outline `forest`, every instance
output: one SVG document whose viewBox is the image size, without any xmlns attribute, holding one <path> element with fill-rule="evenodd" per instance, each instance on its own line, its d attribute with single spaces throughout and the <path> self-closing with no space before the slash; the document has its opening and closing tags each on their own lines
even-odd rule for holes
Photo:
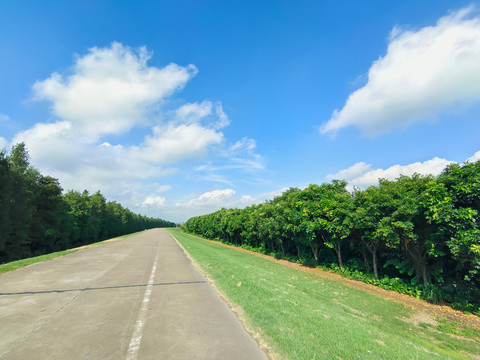
<svg viewBox="0 0 480 360">
<path fill-rule="evenodd" d="M 321 266 L 373 284 L 439 303 L 448 302 L 454 307 L 480 314 L 480 161 L 449 165 L 439 176 L 401 176 L 394 181 L 382 179 L 377 186 L 347 191 L 347 181 L 336 180 L 318 185 L 313 184 L 304 189 L 291 188 L 271 201 L 241 209 L 222 209 L 210 214 L 191 218 L 182 225 L 185 231 L 211 239 L 313 266 Z"/>
<path fill-rule="evenodd" d="M 24 144 L 20 143 L 12 147 L 8 155 L 5 150 L 0 151 L 0 263 L 40 255 L 96 242 L 101 240 L 155 227 L 171 227 L 176 225 L 172 222 L 148 217 L 136 214 L 114 201 L 107 201 L 99 191 L 91 195 L 86 191 L 80 192 L 71 190 L 64 193 L 57 179 L 43 175 L 29 163 L 29 156 Z"/>
</svg>

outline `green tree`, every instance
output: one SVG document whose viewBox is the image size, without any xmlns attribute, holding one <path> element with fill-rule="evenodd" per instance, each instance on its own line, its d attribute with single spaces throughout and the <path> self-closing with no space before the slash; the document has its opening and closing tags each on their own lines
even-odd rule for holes
<svg viewBox="0 0 480 360">
<path fill-rule="evenodd" d="M 69 225 L 67 214 L 67 206 L 62 195 L 62 189 L 59 184 L 58 180 L 48 176 L 43 176 L 38 173 L 35 185 L 33 186 L 34 193 L 31 200 L 35 210 L 32 219 L 32 232 L 31 249 L 34 254 L 41 254 L 55 250 L 63 249 L 69 246 Z"/>
<path fill-rule="evenodd" d="M 7 158 L 11 175 L 12 187 L 12 195 L 10 198 L 10 204 L 8 212 L 9 224 L 9 229 L 5 239 L 5 251 L 7 260 L 19 259 L 30 255 L 31 228 L 31 224 L 33 209 L 31 205 L 31 186 L 32 178 L 35 174 L 35 170 L 30 168 L 29 163 L 29 156 L 24 144 L 20 143 L 13 146 Z"/>
<path fill-rule="evenodd" d="M 344 266 L 341 255 L 341 248 L 343 240 L 348 236 L 348 225 L 343 223 L 345 219 L 334 222 L 334 212 L 338 212 L 338 216 L 342 211 L 335 208 L 340 202 L 341 195 L 346 200 L 348 196 L 345 189 L 347 182 L 335 180 L 330 183 L 325 183 L 320 186 L 316 185 L 311 185 L 296 195 L 295 209 L 299 214 L 301 218 L 300 228 L 303 236 L 300 237 L 306 245 L 310 247 L 316 263 L 318 263 L 318 255 L 319 249 L 323 246 L 327 246 L 334 249 L 337 255 L 340 266 Z"/>
<path fill-rule="evenodd" d="M 10 217 L 10 212 L 14 194 L 14 178 L 10 169 L 10 165 L 8 159 L 4 150 L 0 150 L 0 155 L 0 264 L 6 257 L 6 243 L 7 237 L 9 237 L 12 231 Z"/>
<path fill-rule="evenodd" d="M 480 218 L 480 161 L 472 163 L 466 163 L 461 165 L 453 164 L 446 168 L 438 178 L 437 182 L 428 188 L 424 201 L 427 208 L 427 219 L 439 227 L 438 232 L 445 242 L 452 258 L 455 262 L 456 281 L 465 282 L 469 288 L 465 291 L 472 293 L 472 297 L 480 297 Z"/>
<path fill-rule="evenodd" d="M 379 276 L 378 271 L 379 266 L 378 251 L 386 247 L 395 248 L 399 242 L 398 234 L 393 226 L 392 215 L 397 206 L 385 185 L 385 181 L 381 181 L 380 186 L 372 186 L 363 191 L 356 191 L 354 199 L 355 205 L 354 222 L 359 234 L 359 238 L 362 245 L 362 249 L 367 249 L 371 256 L 374 275 L 377 280 Z"/>
</svg>

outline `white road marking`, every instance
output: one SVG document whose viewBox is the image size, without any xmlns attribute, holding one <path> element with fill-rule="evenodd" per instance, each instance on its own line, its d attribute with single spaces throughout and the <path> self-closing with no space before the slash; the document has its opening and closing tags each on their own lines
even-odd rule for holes
<svg viewBox="0 0 480 360">
<path fill-rule="evenodd" d="M 143 327 L 145 322 L 151 295 L 157 265 L 158 255 L 157 255 L 154 262 L 149 280 L 146 288 L 145 293 L 139 313 L 137 319 L 135 327 L 129 347 L 126 356 L 126 360 L 136 360 L 138 356 L 138 352 L 141 344 Z"/>
</svg>

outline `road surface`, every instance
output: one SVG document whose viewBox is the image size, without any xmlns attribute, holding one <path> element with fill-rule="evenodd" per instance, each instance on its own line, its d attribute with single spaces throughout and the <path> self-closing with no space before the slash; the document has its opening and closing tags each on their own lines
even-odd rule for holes
<svg viewBox="0 0 480 360">
<path fill-rule="evenodd" d="M 249 336 L 233 313 L 191 262 L 182 249 L 165 229 L 153 229 L 136 235 L 82 250 L 65 256 L 0 275 L 0 359 L 128 359 L 266 359 L 265 354 L 259 350 L 257 343 Z"/>
</svg>

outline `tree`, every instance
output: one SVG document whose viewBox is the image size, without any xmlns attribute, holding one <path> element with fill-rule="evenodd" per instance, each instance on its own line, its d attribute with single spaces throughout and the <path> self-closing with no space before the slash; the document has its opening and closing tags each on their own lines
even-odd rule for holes
<svg viewBox="0 0 480 360">
<path fill-rule="evenodd" d="M 356 229 L 358 229 L 362 247 L 367 249 L 371 254 L 374 277 L 378 280 L 378 250 L 387 247 L 395 247 L 399 240 L 398 235 L 392 223 L 392 215 L 397 206 L 384 185 L 385 181 L 381 181 L 379 186 L 372 186 L 363 191 L 357 191 L 354 198 L 355 206 L 354 221 Z"/>
<path fill-rule="evenodd" d="M 14 194 L 13 192 L 14 188 L 14 179 L 11 171 L 9 162 L 3 149 L 0 153 L 0 263 L 6 256 L 6 239 L 10 236 L 11 230 L 10 212 Z"/>
<path fill-rule="evenodd" d="M 403 250 L 412 264 L 416 275 L 416 279 L 423 282 L 423 286 L 427 287 L 429 280 L 428 262 L 430 258 L 434 258 L 443 255 L 438 242 L 438 237 L 435 236 L 436 230 L 434 225 L 426 217 L 427 208 L 424 200 L 427 189 L 434 184 L 435 180 L 432 176 L 422 176 L 415 174 L 410 177 L 405 176 L 401 176 L 395 181 L 382 181 L 381 184 L 390 195 L 395 208 L 388 222 L 388 227 L 393 229 L 398 236 L 398 243 L 393 247 L 391 242 L 386 245 L 398 249 L 398 245 Z"/>
<path fill-rule="evenodd" d="M 88 223 L 90 240 L 95 241 L 106 236 L 105 222 L 106 218 L 106 200 L 104 196 L 98 190 L 96 193 L 88 197 L 88 202 L 89 219 Z"/>
<path fill-rule="evenodd" d="M 325 244 L 334 250 L 337 255 L 339 266 L 343 269 L 343 262 L 341 249 L 345 241 L 350 238 L 352 232 L 354 227 L 354 217 L 353 213 L 354 209 L 354 205 L 352 195 L 346 190 L 347 182 L 343 181 L 333 181 L 328 191 L 331 193 L 329 199 L 325 203 L 324 214 L 326 221 L 326 229 L 329 234 L 329 236 Z"/>
<path fill-rule="evenodd" d="M 343 266 L 341 251 L 342 242 L 347 236 L 345 232 L 347 227 L 342 225 L 343 220 L 333 223 L 334 213 L 342 195 L 346 199 L 347 197 L 345 188 L 347 183 L 344 181 L 333 180 L 330 184 L 325 183 L 320 186 L 316 185 L 311 185 L 297 194 L 294 205 L 301 218 L 300 229 L 303 234 L 300 238 L 306 245 L 310 247 L 316 263 L 318 263 L 318 252 L 321 246 L 324 245 L 334 249 L 338 257 L 340 266 Z"/>
<path fill-rule="evenodd" d="M 9 212 L 8 216 L 9 220 L 9 228 L 5 240 L 5 245 L 6 259 L 9 260 L 19 259 L 30 255 L 31 227 L 31 222 L 33 210 L 31 203 L 31 185 L 32 178 L 35 174 L 35 170 L 29 167 L 29 156 L 24 144 L 21 143 L 13 146 L 7 158 L 11 176 L 11 186 L 12 196 L 10 197 Z"/>
<path fill-rule="evenodd" d="M 62 189 L 59 184 L 58 180 L 48 176 L 43 176 L 38 173 L 36 182 L 33 186 L 34 193 L 32 197 L 32 205 L 35 210 L 32 219 L 32 232 L 31 249 L 34 254 L 41 254 L 55 250 L 65 248 L 69 246 L 69 224 L 67 214 L 67 206 L 62 196 Z"/>
<path fill-rule="evenodd" d="M 480 296 L 478 290 L 480 286 L 479 276 L 480 272 L 480 161 L 472 163 L 466 163 L 461 165 L 453 164 L 447 167 L 438 178 L 437 183 L 429 187 L 424 200 L 427 210 L 427 219 L 439 227 L 438 232 L 445 242 L 456 265 L 457 281 L 468 283 L 469 291 L 476 292 L 476 296 Z"/>
</svg>

